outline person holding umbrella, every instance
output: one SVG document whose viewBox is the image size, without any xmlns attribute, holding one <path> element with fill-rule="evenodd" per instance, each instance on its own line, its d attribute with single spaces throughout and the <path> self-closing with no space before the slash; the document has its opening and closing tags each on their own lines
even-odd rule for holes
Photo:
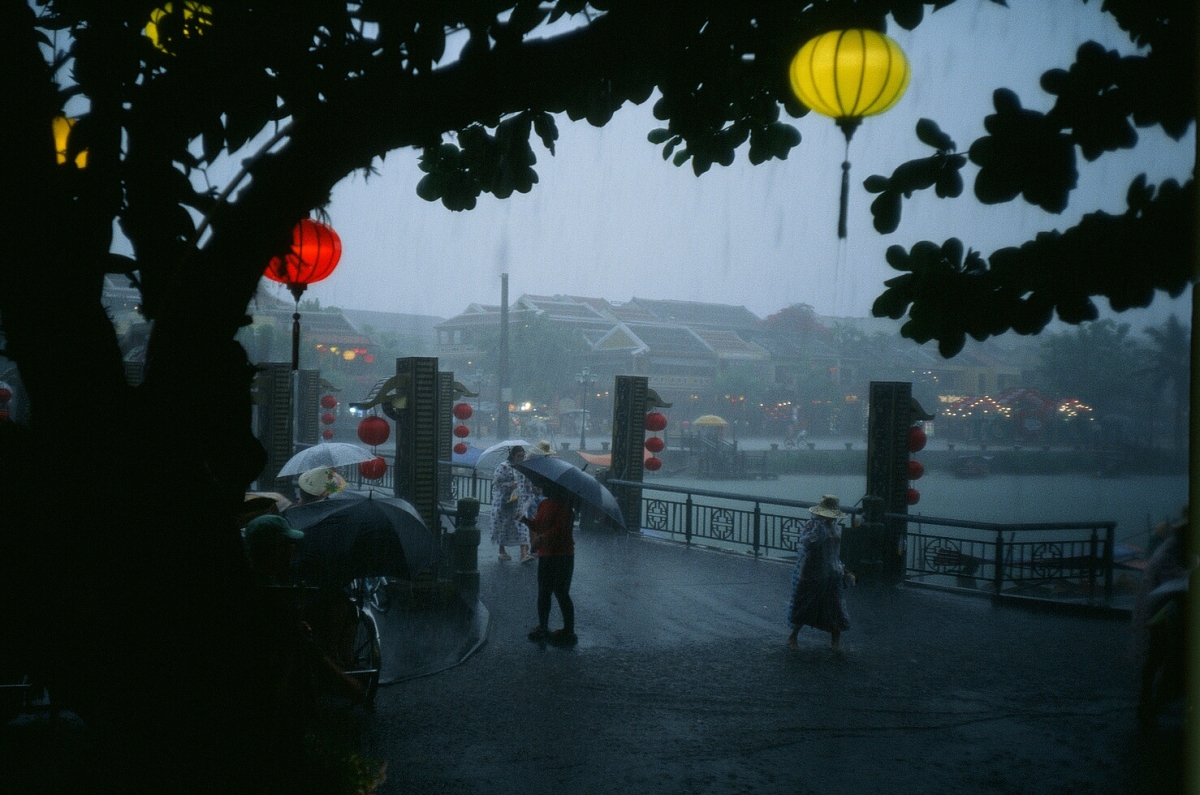
<svg viewBox="0 0 1200 795">
<path fill-rule="evenodd" d="M 529 553 L 528 529 L 518 520 L 524 512 L 524 501 L 528 498 L 531 488 L 525 477 L 514 468 L 514 464 L 522 462 L 525 458 L 525 449 L 519 445 L 513 445 L 509 450 L 506 460 L 497 466 L 493 478 L 491 525 L 491 541 L 499 546 L 499 561 L 512 560 L 505 548 L 507 544 L 520 544 L 520 562 L 525 563 L 535 559 Z"/>
<path fill-rule="evenodd" d="M 545 496 L 533 518 L 521 517 L 520 521 L 529 527 L 531 535 L 531 545 L 538 560 L 537 578 L 538 582 L 537 610 L 539 623 L 529 634 L 529 639 L 536 642 L 547 641 L 556 645 L 569 646 L 578 642 L 574 629 L 574 607 L 569 592 L 574 569 L 573 510 L 575 500 L 570 492 L 554 483 L 546 482 L 542 487 Z M 552 595 L 557 600 L 563 620 L 563 628 L 549 632 L 548 626 Z"/>
</svg>

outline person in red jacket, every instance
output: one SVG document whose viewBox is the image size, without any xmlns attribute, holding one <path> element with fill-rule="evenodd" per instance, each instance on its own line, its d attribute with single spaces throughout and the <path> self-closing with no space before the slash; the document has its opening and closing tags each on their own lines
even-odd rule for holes
<svg viewBox="0 0 1200 795">
<path fill-rule="evenodd" d="M 543 486 L 545 497 L 533 518 L 523 517 L 519 520 L 530 527 L 531 545 L 538 559 L 538 596 L 537 607 L 539 623 L 528 635 L 531 641 L 548 641 L 556 645 L 573 645 L 578 641 L 574 629 L 574 607 L 569 592 L 574 567 L 573 514 L 574 501 L 570 493 L 558 486 L 548 483 Z M 563 628 L 551 632 L 547 631 L 551 604 L 551 594 L 557 600 L 563 619 Z"/>
</svg>

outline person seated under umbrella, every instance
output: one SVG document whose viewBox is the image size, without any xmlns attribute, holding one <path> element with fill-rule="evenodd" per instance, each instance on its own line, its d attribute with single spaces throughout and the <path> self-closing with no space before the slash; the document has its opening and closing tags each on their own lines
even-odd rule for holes
<svg viewBox="0 0 1200 795">
<path fill-rule="evenodd" d="M 342 491 L 346 485 L 346 480 L 331 467 L 320 467 L 306 471 L 298 477 L 299 497 L 297 504 L 303 504 L 327 498 L 333 494 Z"/>
<path fill-rule="evenodd" d="M 290 588 L 295 582 L 293 565 L 297 556 L 298 542 L 306 535 L 293 527 L 287 518 L 279 515 L 264 515 L 254 519 L 246 527 L 245 542 L 252 575 L 259 584 L 266 587 L 264 607 L 268 612 L 264 619 L 275 634 L 272 643 L 277 658 L 275 664 L 279 669 L 289 672 L 280 683 L 280 698 L 288 699 L 287 690 L 294 690 L 290 697 L 303 696 L 299 691 L 303 689 L 293 676 L 302 671 L 312 671 L 336 693 L 353 700 L 362 700 L 364 693 L 361 683 L 346 674 L 341 666 L 331 658 L 326 649 L 334 650 L 338 639 L 346 635 L 344 631 L 345 622 L 353 620 L 354 613 L 343 598 L 331 602 L 320 599 L 301 610 Z M 316 627 L 310 622 L 318 618 Z"/>
</svg>

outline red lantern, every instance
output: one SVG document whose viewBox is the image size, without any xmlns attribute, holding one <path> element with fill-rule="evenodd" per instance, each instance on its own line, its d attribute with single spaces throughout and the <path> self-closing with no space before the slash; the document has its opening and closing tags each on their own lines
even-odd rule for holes
<svg viewBox="0 0 1200 795">
<path fill-rule="evenodd" d="M 325 395 L 320 398 L 320 407 L 327 410 L 331 410 L 336 408 L 338 404 L 337 399 L 332 395 Z"/>
<path fill-rule="evenodd" d="M 464 455 L 468 450 L 468 446 L 465 442 L 460 442 L 455 444 L 453 448 L 454 453 L 460 455 Z"/>
<path fill-rule="evenodd" d="M 453 435 L 458 438 L 462 439 L 467 437 L 471 434 L 469 428 L 465 425 L 459 424 L 453 430 Z"/>
<path fill-rule="evenodd" d="M 909 505 L 916 505 L 920 500 L 920 492 L 912 488 L 908 488 L 906 494 L 906 503 Z"/>
<path fill-rule="evenodd" d="M 0 421 L 9 421 L 10 419 L 9 411 L 6 409 L 0 409 Z"/>
<path fill-rule="evenodd" d="M 912 426 L 908 432 L 908 448 L 910 452 L 918 452 L 926 447 L 927 437 L 925 432 L 920 426 Z"/>
<path fill-rule="evenodd" d="M 364 479 L 371 480 L 377 480 L 383 477 L 387 470 L 387 463 L 382 457 L 376 456 L 373 460 L 359 463 L 359 470 L 360 474 Z"/>
<path fill-rule="evenodd" d="M 662 465 L 661 459 L 651 456 L 644 461 L 644 468 L 649 471 L 658 471 Z"/>
<path fill-rule="evenodd" d="M 328 441 L 334 439 L 334 430 L 326 428 L 321 431 L 321 436 L 324 440 Z"/>
<path fill-rule="evenodd" d="M 923 476 L 925 470 L 923 465 L 920 461 L 913 460 L 908 461 L 908 480 L 916 480 Z"/>
<path fill-rule="evenodd" d="M 652 432 L 658 432 L 664 430 L 667 426 L 668 421 L 665 415 L 660 412 L 651 412 L 646 415 L 645 420 L 645 430 Z"/>
<path fill-rule="evenodd" d="M 8 388 L 0 387 L 0 403 L 6 403 L 10 400 L 12 396 L 12 392 Z"/>
<path fill-rule="evenodd" d="M 454 417 L 459 420 L 464 421 L 469 419 L 473 413 L 472 407 L 468 404 L 464 402 L 459 403 L 454 405 L 452 412 Z"/>
<path fill-rule="evenodd" d="M 390 427 L 385 419 L 373 415 L 365 417 L 360 421 L 357 431 L 358 436 L 363 443 L 372 446 L 376 446 L 385 443 L 390 435 Z"/>
<path fill-rule="evenodd" d="M 336 417 L 332 412 L 327 412 L 321 415 L 321 423 L 327 425 L 332 425 L 336 421 Z"/>
<path fill-rule="evenodd" d="M 293 230 L 293 242 L 291 252 L 284 256 L 272 258 L 264 273 L 267 278 L 288 286 L 297 301 L 308 285 L 327 278 L 335 269 L 340 259 L 342 247 L 340 239 L 334 230 L 325 224 L 309 219 L 302 219 Z"/>
<path fill-rule="evenodd" d="M 654 453 L 660 452 L 664 449 L 665 444 L 662 438 L 654 436 L 646 439 L 644 445 L 647 451 Z"/>
</svg>

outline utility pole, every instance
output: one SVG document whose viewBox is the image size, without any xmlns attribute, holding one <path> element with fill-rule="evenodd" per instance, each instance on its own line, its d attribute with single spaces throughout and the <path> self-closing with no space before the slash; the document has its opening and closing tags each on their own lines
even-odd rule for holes
<svg viewBox="0 0 1200 795">
<path fill-rule="evenodd" d="M 509 438 L 509 427 L 510 423 L 508 405 L 511 398 L 511 389 L 508 382 L 509 335 L 508 300 L 508 273 L 501 273 L 501 300 L 500 313 L 501 317 L 499 366 L 498 371 L 497 438 L 500 442 Z"/>
</svg>

